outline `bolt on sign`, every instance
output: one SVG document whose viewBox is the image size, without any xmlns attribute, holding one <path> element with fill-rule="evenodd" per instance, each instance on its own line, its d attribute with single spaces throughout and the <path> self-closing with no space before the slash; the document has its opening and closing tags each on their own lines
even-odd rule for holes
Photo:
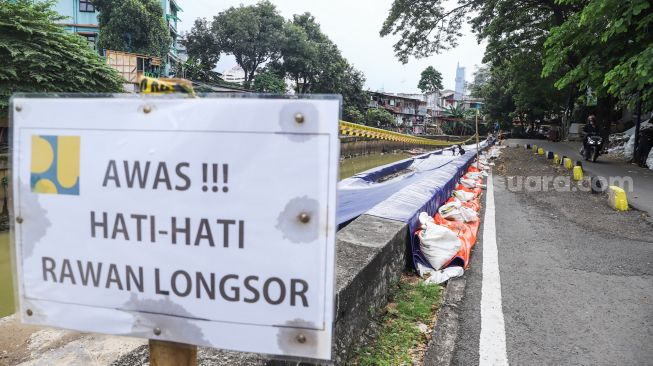
<svg viewBox="0 0 653 366">
<path fill-rule="evenodd" d="M 18 94 L 12 98 L 13 150 L 13 229 L 21 320 L 26 323 L 92 332 L 150 338 L 240 351 L 323 360 L 331 359 L 334 288 L 335 204 L 339 149 L 338 132 L 340 98 L 327 96 L 307 99 L 206 97 L 202 98 L 138 97 L 32 97 Z"/>
</svg>

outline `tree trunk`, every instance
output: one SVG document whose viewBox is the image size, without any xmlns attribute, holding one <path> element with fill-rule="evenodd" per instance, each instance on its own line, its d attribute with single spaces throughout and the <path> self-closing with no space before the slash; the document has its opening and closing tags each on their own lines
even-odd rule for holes
<svg viewBox="0 0 653 366">
<path fill-rule="evenodd" d="M 612 113 L 614 109 L 615 103 L 615 98 L 608 94 L 597 97 L 599 98 L 597 100 L 596 117 L 597 121 L 597 125 L 602 136 L 606 142 L 603 146 L 607 146 L 608 137 L 610 132 L 611 122 L 613 119 Z"/>
</svg>

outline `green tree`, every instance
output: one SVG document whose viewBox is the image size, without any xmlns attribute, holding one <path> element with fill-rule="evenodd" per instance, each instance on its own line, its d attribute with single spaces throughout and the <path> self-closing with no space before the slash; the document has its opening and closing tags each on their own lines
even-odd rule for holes
<svg viewBox="0 0 653 366">
<path fill-rule="evenodd" d="M 221 81 L 220 74 L 212 70 L 207 70 L 204 64 L 192 57 L 182 63 L 177 63 L 173 71 L 175 76 L 193 81 L 214 83 L 218 83 Z"/>
<path fill-rule="evenodd" d="M 295 92 L 299 94 L 312 93 L 332 93 L 336 91 L 349 66 L 337 47 L 321 30 L 320 26 L 309 12 L 299 15 L 294 15 L 292 21 L 286 23 L 284 30 L 285 38 L 281 52 L 281 59 L 276 68 L 287 75 L 289 79 L 293 81 Z"/>
<path fill-rule="evenodd" d="M 482 98 L 484 102 L 482 109 L 482 113 L 486 115 L 490 120 L 511 121 L 515 112 L 515 106 L 511 84 L 510 69 L 506 66 L 498 63 L 491 66 L 482 66 L 474 76 L 474 82 L 471 88 L 472 96 L 476 98 Z"/>
<path fill-rule="evenodd" d="M 335 92 L 341 95 L 343 99 L 343 108 L 355 108 L 362 114 L 365 110 L 369 102 L 369 96 L 364 89 L 365 77 L 363 73 L 350 65 L 348 65 Z"/>
<path fill-rule="evenodd" d="M 270 70 L 265 70 L 265 71 L 258 73 L 255 77 L 253 84 L 253 89 L 258 92 L 268 93 L 285 94 L 287 89 L 286 83 L 284 79 Z"/>
<path fill-rule="evenodd" d="M 565 1 L 497 0 L 462 0 L 453 6 L 445 0 L 395 0 L 381 31 L 382 35 L 396 34 L 401 38 L 395 45 L 395 52 L 401 61 L 406 62 L 410 56 L 425 57 L 456 46 L 463 24 L 468 20 L 479 40 L 487 42 L 484 61 L 488 66 L 490 80 L 482 85 L 472 85 L 472 92 L 478 97 L 489 98 L 483 112 L 496 116 L 525 115 L 532 119 L 556 116 L 569 112 L 570 101 L 574 99 L 569 89 L 559 90 L 554 87 L 555 74 L 545 78 L 541 77 L 544 43 L 549 35 L 551 28 L 563 23 L 579 6 Z"/>
<path fill-rule="evenodd" d="M 433 93 L 443 88 L 442 83 L 442 74 L 433 67 L 429 66 L 424 70 L 422 71 L 420 80 L 418 84 L 418 88 L 425 94 L 429 93 Z"/>
<path fill-rule="evenodd" d="M 343 114 L 343 118 L 347 121 L 354 123 L 363 124 L 365 124 L 365 115 L 364 115 L 356 108 L 352 106 L 348 106 L 350 107 L 345 108 Z"/>
<path fill-rule="evenodd" d="M 257 71 L 265 63 L 278 60 L 281 55 L 281 48 L 284 38 L 284 20 L 276 8 L 271 2 L 264 0 L 255 5 L 232 7 L 215 16 L 211 28 L 218 45 L 222 51 L 235 57 L 237 64 L 245 71 L 245 83 L 246 87 L 252 82 Z"/>
<path fill-rule="evenodd" d="M 163 11 L 160 1 L 156 0 L 94 0 L 93 2 L 99 13 L 99 31 L 98 44 L 100 48 L 144 54 L 164 58 L 167 54 L 172 41 L 167 24 L 163 18 Z"/>
<path fill-rule="evenodd" d="M 220 58 L 221 50 L 217 41 L 211 29 L 211 24 L 204 18 L 199 18 L 195 20 L 192 30 L 182 38 L 181 42 L 186 48 L 189 58 L 194 58 L 200 68 L 206 71 L 212 71 L 216 66 Z"/>
<path fill-rule="evenodd" d="M 476 2 L 481 0 L 461 0 L 457 6 L 449 9 L 445 4 L 446 0 L 394 0 L 387 18 L 384 22 L 380 33 L 382 37 L 392 35 L 399 36 L 399 40 L 394 45 L 395 54 L 402 63 L 407 63 L 410 55 L 419 58 L 426 57 L 457 46 L 457 39 L 461 35 L 460 29 L 466 18 L 467 14 Z"/>
<path fill-rule="evenodd" d="M 383 109 L 376 108 L 372 108 L 367 110 L 365 117 L 366 123 L 368 126 L 379 127 L 386 127 L 395 125 L 395 120 L 393 116 L 387 111 Z"/>
<path fill-rule="evenodd" d="M 293 21 L 287 22 L 284 26 L 284 41 L 281 52 L 281 59 L 276 68 L 287 76 L 292 81 L 294 90 L 298 94 L 302 94 L 309 93 L 320 71 L 320 67 L 329 63 L 328 58 L 324 63 L 320 63 L 320 48 L 328 46 L 321 41 L 326 41 L 320 31 L 312 33 L 320 39 L 309 39 L 306 29 L 302 26 L 307 24 L 299 24 L 299 16 L 295 15 Z M 311 16 L 310 22 L 315 22 Z"/>
<path fill-rule="evenodd" d="M 483 90 L 487 85 L 491 78 L 489 66 L 485 65 L 481 65 L 473 74 L 473 81 L 467 87 L 468 90 L 470 90 L 470 95 L 475 98 L 483 98 Z"/>
<path fill-rule="evenodd" d="M 642 0 L 619 1 L 615 0 L 561 0 L 560 2 L 579 9 L 568 17 L 564 23 L 552 28 L 545 45 L 543 76 L 561 75 L 555 85 L 559 88 L 578 86 L 580 95 L 590 90 L 599 97 L 599 108 L 609 102 L 612 98 L 619 98 L 622 102 L 633 104 L 640 93 L 646 111 L 653 108 L 653 48 L 653 14 L 650 1 Z"/>
<path fill-rule="evenodd" d="M 450 118 L 454 118 L 461 119 L 465 118 L 465 110 L 462 106 L 458 105 L 452 105 L 447 107 L 444 111 L 444 115 Z"/>
<path fill-rule="evenodd" d="M 50 1 L 22 0 L 0 0 L 0 65 L 0 118 L 7 115 L 8 97 L 15 92 L 118 92 L 122 90 L 123 78 L 91 49 L 82 37 L 66 32 L 63 27 L 54 22 L 64 19 L 51 9 L 54 3 Z"/>
<path fill-rule="evenodd" d="M 324 34 L 313 16 L 309 12 L 298 15 L 294 15 L 292 21 L 287 22 L 284 27 L 284 41 L 281 53 L 281 58 L 270 66 L 279 73 L 287 76 L 292 82 L 296 94 L 317 93 L 333 93 L 342 95 L 344 109 L 351 107 L 355 108 L 362 114 L 368 102 L 368 97 L 364 90 L 365 77 L 362 73 L 347 62 L 336 45 Z"/>
<path fill-rule="evenodd" d="M 470 121 L 476 113 L 476 110 L 466 110 L 461 106 L 457 105 L 455 106 L 450 106 L 444 111 L 444 115 L 448 118 L 442 126 L 443 131 L 447 134 L 456 135 L 466 135 L 475 133 L 475 128 Z"/>
</svg>

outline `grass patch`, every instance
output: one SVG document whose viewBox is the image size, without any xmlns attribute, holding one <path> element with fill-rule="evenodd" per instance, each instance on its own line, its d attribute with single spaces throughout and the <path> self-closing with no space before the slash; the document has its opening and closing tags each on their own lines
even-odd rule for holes
<svg viewBox="0 0 653 366">
<path fill-rule="evenodd" d="M 412 365 L 412 350 L 426 342 L 428 335 L 421 332 L 416 326 L 420 322 L 427 325 L 432 325 L 433 315 L 439 303 L 439 298 L 441 286 L 433 284 L 427 284 L 420 280 L 415 281 L 404 281 L 400 282 L 391 302 L 387 308 L 387 312 L 381 319 L 381 324 L 378 337 L 370 346 L 362 348 L 358 354 L 357 364 L 363 366 L 383 366 Z"/>
</svg>

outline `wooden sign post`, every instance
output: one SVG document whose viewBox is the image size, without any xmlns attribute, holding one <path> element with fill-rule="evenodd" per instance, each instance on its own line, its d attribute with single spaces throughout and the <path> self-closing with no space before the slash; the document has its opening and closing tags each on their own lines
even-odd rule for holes
<svg viewBox="0 0 653 366">
<path fill-rule="evenodd" d="M 197 366 L 197 346 L 180 343 L 155 340 L 149 339 L 149 358 L 151 366 Z"/>
</svg>

